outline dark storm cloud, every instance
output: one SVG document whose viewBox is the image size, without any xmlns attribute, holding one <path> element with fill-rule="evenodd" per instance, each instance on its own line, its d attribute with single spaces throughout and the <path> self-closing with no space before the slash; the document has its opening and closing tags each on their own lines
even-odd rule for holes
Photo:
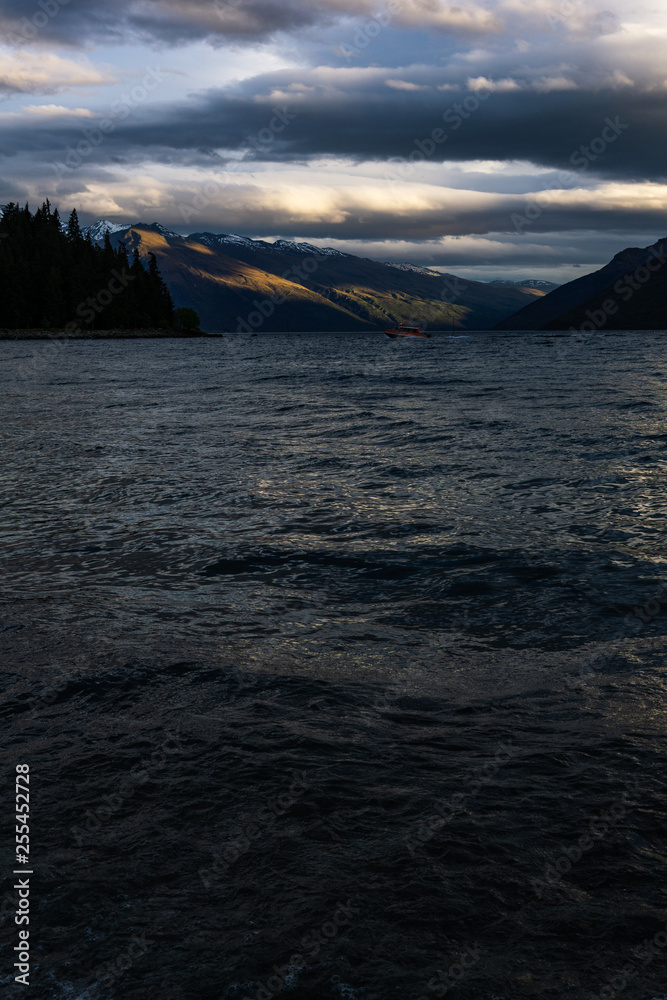
<svg viewBox="0 0 667 1000">
<path fill-rule="evenodd" d="M 464 6 L 456 2 L 442 4 L 435 0 L 282 0 L 112 0 L 34 0 L 27 4 L 22 0 L 0 0 L 0 31 L 18 45 L 26 40 L 26 29 L 34 37 L 32 27 L 37 26 L 40 39 L 80 45 L 90 42 L 129 41 L 175 45 L 204 39 L 215 45 L 230 41 L 250 41 L 265 40 L 279 32 L 290 32 L 316 25 L 320 32 L 344 19 L 357 18 L 377 20 L 381 27 L 394 20 L 410 28 L 429 27 L 438 32 L 472 37 L 502 32 L 503 24 L 486 3 L 469 2 Z"/>
<path fill-rule="evenodd" d="M 142 41 L 179 45 L 185 42 L 206 39 L 214 43 L 227 40 L 264 39 L 279 31 L 289 31 L 317 23 L 325 24 L 342 15 L 354 15 L 360 6 L 345 0 L 322 0 L 318 3 L 311 0 L 191 0 L 185 3 L 180 0 L 158 0 L 141 4 L 128 0 L 42 0 L 27 3 L 23 0 L 0 0 L 0 29 L 4 38 L 16 43 L 36 38 L 81 46 L 89 41 L 99 42 Z"/>
<path fill-rule="evenodd" d="M 178 147 L 200 145 L 204 138 L 214 148 L 237 148 L 247 136 L 265 127 L 274 103 L 285 105 L 296 116 L 288 129 L 266 148 L 266 159 L 306 159 L 327 154 L 362 159 L 419 158 L 419 149 L 432 160 L 525 160 L 541 166 L 569 169 L 583 166 L 584 156 L 588 171 L 621 178 L 660 179 L 667 173 L 667 91 L 641 92 L 635 89 L 559 90 L 544 94 L 519 89 L 508 93 L 462 92 L 411 92 L 394 89 L 381 79 L 342 91 L 319 89 L 290 92 L 295 76 L 272 74 L 270 81 L 252 80 L 252 94 L 211 94 L 186 114 L 176 108 L 164 122 L 156 122 L 148 130 L 146 141 Z M 607 118 L 620 128 L 616 139 L 606 142 L 603 153 L 598 139 L 605 130 L 611 140 Z M 432 151 L 434 129 L 443 129 L 445 136 L 438 134 Z"/>
<path fill-rule="evenodd" d="M 518 198 L 492 205 L 476 206 L 454 199 L 445 207 L 426 206 L 417 211 L 397 213 L 390 203 L 386 209 L 362 210 L 358 204 L 341 213 L 345 217 L 335 221 L 296 218 L 292 208 L 267 205 L 265 199 L 255 208 L 248 192 L 236 189 L 234 197 L 245 196 L 243 204 L 231 199 L 207 211 L 208 227 L 218 231 L 232 231 L 255 235 L 277 233 L 290 238 L 387 241 L 399 239 L 407 241 L 436 240 L 446 236 L 487 236 L 499 233 L 510 233 L 516 247 L 529 243 L 540 234 L 551 234 L 555 229 L 569 233 L 596 230 L 667 231 L 667 225 L 660 225 L 661 219 L 651 208 L 596 206 L 592 204 L 569 208 L 560 205 L 544 208 L 540 217 L 533 221 L 525 216 L 527 200 Z M 185 232 L 201 229 L 193 224 L 184 227 L 182 213 L 165 206 L 161 214 L 167 226 Z M 192 194 L 185 191 L 182 204 L 191 203 Z M 515 227 L 516 217 L 527 220 Z"/>
<path fill-rule="evenodd" d="M 234 89 L 213 92 L 176 104 L 142 109 L 108 134 L 98 156 L 149 157 L 165 162 L 215 162 L 221 152 L 242 149 L 258 160 L 290 162 L 328 156 L 365 160 L 385 160 L 387 174 L 410 181 L 409 161 L 519 160 L 565 171 L 579 170 L 609 178 L 661 180 L 667 172 L 667 90 L 642 92 L 636 89 L 558 90 L 545 94 L 520 89 L 505 93 L 430 90 L 414 92 L 391 88 L 375 69 L 367 81 L 361 73 L 343 87 L 335 80 L 326 88 L 303 72 L 298 82 L 294 75 L 281 72 L 248 81 Z M 19 150 L 50 151 L 54 155 L 81 136 L 81 127 L 70 122 L 45 125 L 23 121 L 5 125 L 2 152 L 6 155 Z M 276 108 L 287 120 L 276 124 Z"/>
</svg>

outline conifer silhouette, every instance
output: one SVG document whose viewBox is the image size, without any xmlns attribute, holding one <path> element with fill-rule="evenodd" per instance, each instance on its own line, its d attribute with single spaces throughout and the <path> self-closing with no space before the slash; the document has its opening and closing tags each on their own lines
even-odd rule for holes
<svg viewBox="0 0 667 1000">
<path fill-rule="evenodd" d="M 22 209 L 16 202 L 4 206 L 0 223 L 0 328 L 61 330 L 73 323 L 83 330 L 171 329 L 173 325 L 173 301 L 159 270 L 155 256 L 151 254 L 146 269 L 136 249 L 130 265 L 125 244 L 113 247 L 107 230 L 102 248 L 93 244 L 88 234 L 83 236 L 76 209 L 70 213 L 67 226 L 62 226 L 58 210 L 53 210 L 47 199 L 33 216 L 27 203 Z"/>
</svg>

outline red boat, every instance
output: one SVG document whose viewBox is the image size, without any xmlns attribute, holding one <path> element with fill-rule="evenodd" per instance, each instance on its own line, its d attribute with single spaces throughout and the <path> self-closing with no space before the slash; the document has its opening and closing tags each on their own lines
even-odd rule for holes
<svg viewBox="0 0 667 1000">
<path fill-rule="evenodd" d="M 403 324 L 399 324 L 398 326 L 389 330 L 385 330 L 386 335 L 393 339 L 400 336 L 415 337 L 430 338 L 431 334 L 424 332 L 422 332 L 420 326 L 410 326 Z"/>
</svg>

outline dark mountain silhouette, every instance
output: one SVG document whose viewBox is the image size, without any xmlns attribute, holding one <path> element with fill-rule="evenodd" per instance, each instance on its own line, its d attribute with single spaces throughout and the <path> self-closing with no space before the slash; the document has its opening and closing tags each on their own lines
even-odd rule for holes
<svg viewBox="0 0 667 1000">
<path fill-rule="evenodd" d="M 195 309 L 208 332 L 241 330 L 286 331 L 380 330 L 404 321 L 433 329 L 486 330 L 540 295 L 541 291 L 518 286 L 500 287 L 447 275 L 414 266 L 388 264 L 334 250 L 283 240 L 271 243 L 246 237 L 199 232 L 185 238 L 157 224 L 140 223 L 124 228 L 116 227 L 110 238 L 113 245 L 125 242 L 131 252 L 136 249 L 142 259 L 153 253 L 177 306 Z M 106 223 L 99 222 L 89 229 L 100 240 L 106 230 Z"/>
<path fill-rule="evenodd" d="M 667 267 L 660 263 L 663 255 L 667 255 L 667 237 L 646 248 L 629 248 L 619 253 L 603 268 L 561 286 L 497 324 L 496 329 L 507 330 L 568 329 L 572 326 L 596 329 L 654 329 L 667 327 L 667 301 L 664 294 Z M 606 302 L 608 307 L 602 318 L 599 311 Z M 590 317 L 588 312 L 597 312 L 598 316 Z M 637 271 L 640 277 L 633 277 Z"/>
</svg>

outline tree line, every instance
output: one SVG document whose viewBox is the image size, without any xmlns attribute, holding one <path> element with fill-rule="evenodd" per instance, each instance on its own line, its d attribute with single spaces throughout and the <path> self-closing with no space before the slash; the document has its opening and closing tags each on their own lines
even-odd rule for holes
<svg viewBox="0 0 667 1000">
<path fill-rule="evenodd" d="M 155 255 L 149 254 L 147 267 L 142 263 L 137 248 L 130 257 L 124 242 L 113 248 L 107 230 L 103 246 L 96 245 L 81 229 L 76 209 L 71 212 L 67 226 L 63 227 L 57 208 L 53 211 L 48 200 L 33 215 L 27 204 L 22 208 L 16 203 L 6 204 L 0 220 L 0 329 L 88 330 L 171 329 L 174 325 L 174 305 L 168 289 L 160 274 Z"/>
</svg>

